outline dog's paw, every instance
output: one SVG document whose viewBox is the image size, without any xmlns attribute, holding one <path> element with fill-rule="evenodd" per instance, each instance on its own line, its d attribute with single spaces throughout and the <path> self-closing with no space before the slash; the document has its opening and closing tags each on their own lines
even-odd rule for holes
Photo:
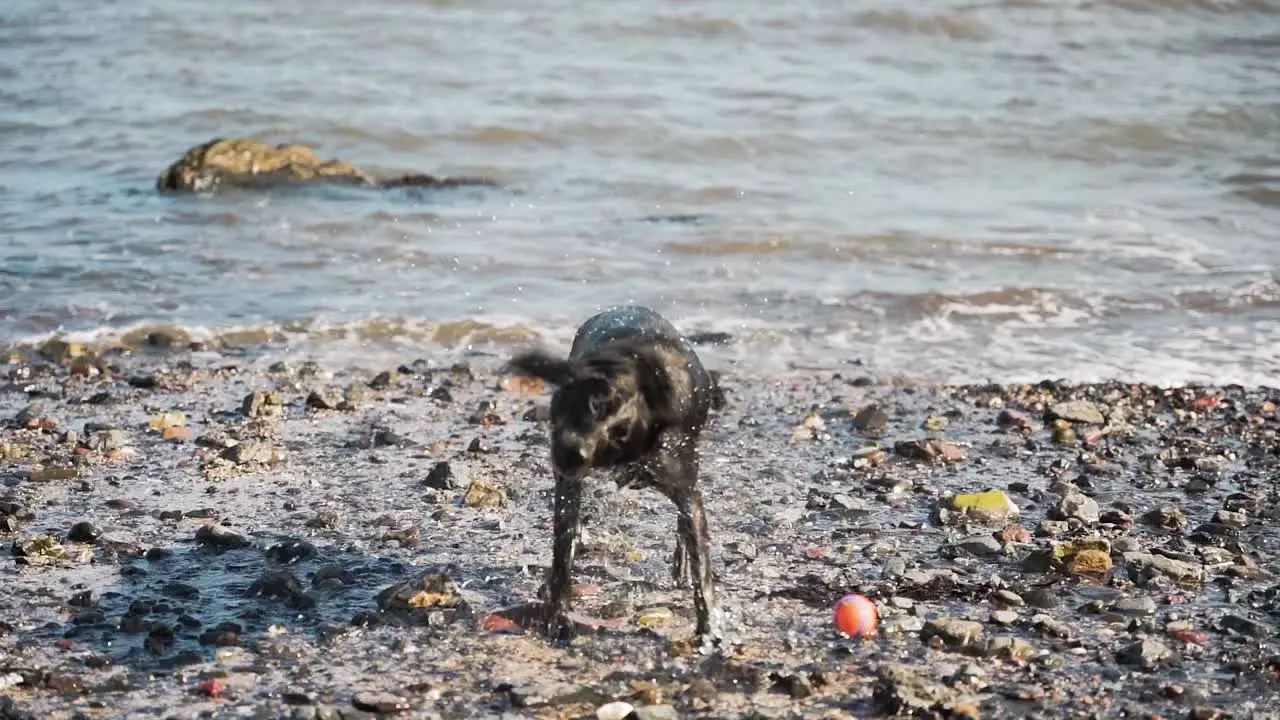
<svg viewBox="0 0 1280 720">
<path fill-rule="evenodd" d="M 566 645 L 572 642 L 577 633 L 577 629 L 572 619 L 565 612 L 553 612 L 546 617 L 544 624 L 544 631 L 549 641 L 558 645 Z"/>
<path fill-rule="evenodd" d="M 726 627 L 726 619 L 723 611 L 717 607 L 713 607 L 709 612 L 705 625 L 697 633 L 699 651 L 703 654 L 709 654 L 718 650 L 724 650 L 732 644 L 727 636 Z"/>
</svg>

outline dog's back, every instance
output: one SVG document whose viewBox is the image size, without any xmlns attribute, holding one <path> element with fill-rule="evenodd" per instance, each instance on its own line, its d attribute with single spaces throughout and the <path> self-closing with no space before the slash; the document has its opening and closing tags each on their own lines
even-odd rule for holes
<svg viewBox="0 0 1280 720">
<path fill-rule="evenodd" d="M 570 360 L 579 359 L 584 354 L 598 349 L 611 342 L 629 339 L 658 340 L 685 344 L 682 336 L 668 321 L 656 312 L 644 306 L 621 306 L 602 311 L 583 322 L 576 334 L 570 352 Z"/>
<path fill-rule="evenodd" d="M 570 352 L 570 360 L 581 358 L 585 354 L 596 351 L 613 342 L 628 340 L 651 341 L 669 345 L 678 349 L 685 363 L 684 368 L 690 380 L 696 403 L 704 416 L 708 407 L 722 405 L 715 380 L 702 364 L 691 344 L 673 325 L 657 312 L 644 306 L 629 305 L 611 308 L 588 318 L 577 331 Z"/>
</svg>

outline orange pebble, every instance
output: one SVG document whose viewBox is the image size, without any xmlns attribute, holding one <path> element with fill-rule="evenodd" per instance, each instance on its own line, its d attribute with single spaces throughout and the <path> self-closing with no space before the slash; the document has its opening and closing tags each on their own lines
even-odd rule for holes
<svg viewBox="0 0 1280 720">
<path fill-rule="evenodd" d="M 834 621 L 837 628 L 840 632 L 852 637 L 875 635 L 877 630 L 878 614 L 876 607 L 872 601 L 861 594 L 851 593 L 841 598 L 834 606 Z"/>
</svg>

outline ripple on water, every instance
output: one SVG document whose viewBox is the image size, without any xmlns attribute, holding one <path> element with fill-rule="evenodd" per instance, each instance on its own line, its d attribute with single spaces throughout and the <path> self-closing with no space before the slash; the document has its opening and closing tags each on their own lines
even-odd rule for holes
<svg viewBox="0 0 1280 720">
<path fill-rule="evenodd" d="M 853 17 L 853 24 L 863 28 L 912 35 L 919 35 L 945 38 L 950 40 L 971 41 L 988 40 L 992 35 L 992 30 L 973 14 L 960 11 L 933 14 L 900 10 L 871 10 L 858 13 Z"/>
</svg>

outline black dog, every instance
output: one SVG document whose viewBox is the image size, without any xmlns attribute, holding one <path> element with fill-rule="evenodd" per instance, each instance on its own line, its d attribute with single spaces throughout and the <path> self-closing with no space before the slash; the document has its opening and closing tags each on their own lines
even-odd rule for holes
<svg viewBox="0 0 1280 720">
<path fill-rule="evenodd" d="M 566 615 L 570 603 L 571 569 L 580 527 L 582 481 L 592 469 L 624 467 L 618 486 L 651 487 L 663 493 L 678 506 L 677 541 L 672 567 L 673 578 L 681 585 L 692 575 L 698 636 L 718 638 L 708 532 L 701 495 L 697 488 L 698 458 L 696 445 L 711 409 L 722 402 L 715 379 L 703 366 L 691 346 L 669 322 L 648 307 L 628 306 L 605 311 L 586 320 L 577 332 L 567 361 L 535 350 L 514 358 L 509 366 L 514 373 L 541 378 L 557 388 L 551 401 L 551 457 L 555 478 L 553 564 L 548 584 L 547 631 L 555 640 L 568 640 L 573 632 Z"/>
</svg>

